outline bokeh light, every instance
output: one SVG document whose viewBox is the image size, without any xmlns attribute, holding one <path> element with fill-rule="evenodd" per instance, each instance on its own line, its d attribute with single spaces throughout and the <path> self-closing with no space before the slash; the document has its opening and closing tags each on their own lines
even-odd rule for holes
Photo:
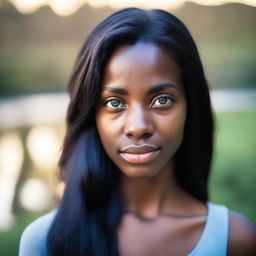
<svg viewBox="0 0 256 256">
<path fill-rule="evenodd" d="M 18 10 L 23 13 L 30 13 L 35 11 L 39 8 L 44 5 L 49 5 L 53 9 L 55 13 L 61 16 L 66 16 L 70 15 L 80 8 L 83 4 L 88 4 L 93 7 L 100 8 L 102 7 L 121 8 L 132 6 L 144 8 L 158 8 L 171 9 L 176 8 L 182 6 L 186 2 L 192 2 L 203 5 L 219 5 L 227 3 L 241 3 L 253 6 L 256 6 L 256 0 L 186 0 L 139 0 L 141 1 L 133 0 L 122 0 L 124 1 L 116 0 L 8 0 L 13 3 Z"/>
<path fill-rule="evenodd" d="M 33 161 L 40 169 L 47 170 L 52 170 L 56 168 L 60 150 L 61 141 L 57 134 L 57 132 L 54 128 L 45 126 L 40 126 L 42 127 L 38 127 L 32 128 L 28 135 L 27 140 L 27 147 L 30 155 Z"/>
<path fill-rule="evenodd" d="M 7 132 L 0 140 L 0 201 L 1 205 L 0 218 L 0 230 L 7 230 L 13 226 L 14 220 L 12 209 L 13 201 L 15 193 L 16 185 L 20 174 L 21 168 L 23 161 L 23 149 L 21 141 L 17 133 L 13 132 Z"/>
<path fill-rule="evenodd" d="M 20 192 L 19 197 L 21 205 L 26 209 L 30 211 L 37 212 L 47 209 L 50 206 L 52 197 L 47 184 L 42 181 L 38 179 L 28 179 L 23 185 Z"/>
<path fill-rule="evenodd" d="M 63 195 L 65 188 L 65 183 L 63 182 L 59 182 L 56 187 L 56 197 L 59 199 L 61 199 Z"/>
</svg>

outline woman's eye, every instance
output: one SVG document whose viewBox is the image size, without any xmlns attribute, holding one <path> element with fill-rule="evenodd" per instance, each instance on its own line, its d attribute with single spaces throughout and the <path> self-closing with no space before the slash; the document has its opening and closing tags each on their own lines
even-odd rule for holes
<svg viewBox="0 0 256 256">
<path fill-rule="evenodd" d="M 121 101 L 117 99 L 112 99 L 107 101 L 106 100 L 105 106 L 109 108 L 124 108 L 125 106 L 122 101 Z"/>
<path fill-rule="evenodd" d="M 174 102 L 173 99 L 167 96 L 162 96 L 158 98 L 153 102 L 152 107 L 157 107 L 166 106 L 172 104 Z"/>
</svg>

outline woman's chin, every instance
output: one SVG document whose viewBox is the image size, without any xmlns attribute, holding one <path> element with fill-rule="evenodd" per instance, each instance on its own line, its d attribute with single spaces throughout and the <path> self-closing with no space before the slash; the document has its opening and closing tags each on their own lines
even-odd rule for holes
<svg viewBox="0 0 256 256">
<path fill-rule="evenodd" d="M 141 168 L 135 167 L 133 168 L 127 168 L 126 170 L 122 170 L 121 172 L 125 177 L 130 178 L 152 178 L 156 176 L 157 176 L 158 172 L 159 171 L 153 170 L 148 169 L 150 168 L 143 167 Z"/>
</svg>

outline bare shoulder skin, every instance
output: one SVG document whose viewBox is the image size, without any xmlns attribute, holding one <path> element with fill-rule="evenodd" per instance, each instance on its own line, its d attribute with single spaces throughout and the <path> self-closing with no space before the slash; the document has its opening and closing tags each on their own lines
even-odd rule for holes
<svg viewBox="0 0 256 256">
<path fill-rule="evenodd" d="M 256 227 L 253 223 L 243 216 L 239 214 L 234 212 L 230 212 L 230 219 L 229 240 L 228 255 L 231 256 L 239 256 L 241 255 L 246 256 L 251 256 L 256 255 Z"/>
</svg>

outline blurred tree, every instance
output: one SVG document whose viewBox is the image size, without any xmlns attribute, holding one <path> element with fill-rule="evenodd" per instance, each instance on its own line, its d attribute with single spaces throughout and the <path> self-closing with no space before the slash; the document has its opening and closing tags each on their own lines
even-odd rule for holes
<svg viewBox="0 0 256 256">
<path fill-rule="evenodd" d="M 64 91 L 75 57 L 85 38 L 97 23 L 113 11 L 108 8 L 95 9 L 86 4 L 75 13 L 65 18 L 56 15 L 48 6 L 44 6 L 34 13 L 25 15 L 20 14 L 8 1 L 2 0 L 0 7 L 0 31 L 1 35 L 0 42 L 0 96 L 8 96 L 20 94 L 51 91 Z M 187 2 L 183 7 L 171 11 L 183 20 L 188 26 L 196 40 L 205 68 L 207 77 L 212 88 L 256 88 L 256 53 L 255 49 L 256 41 L 256 8 L 240 4 L 227 4 L 219 6 L 202 6 Z"/>
</svg>

